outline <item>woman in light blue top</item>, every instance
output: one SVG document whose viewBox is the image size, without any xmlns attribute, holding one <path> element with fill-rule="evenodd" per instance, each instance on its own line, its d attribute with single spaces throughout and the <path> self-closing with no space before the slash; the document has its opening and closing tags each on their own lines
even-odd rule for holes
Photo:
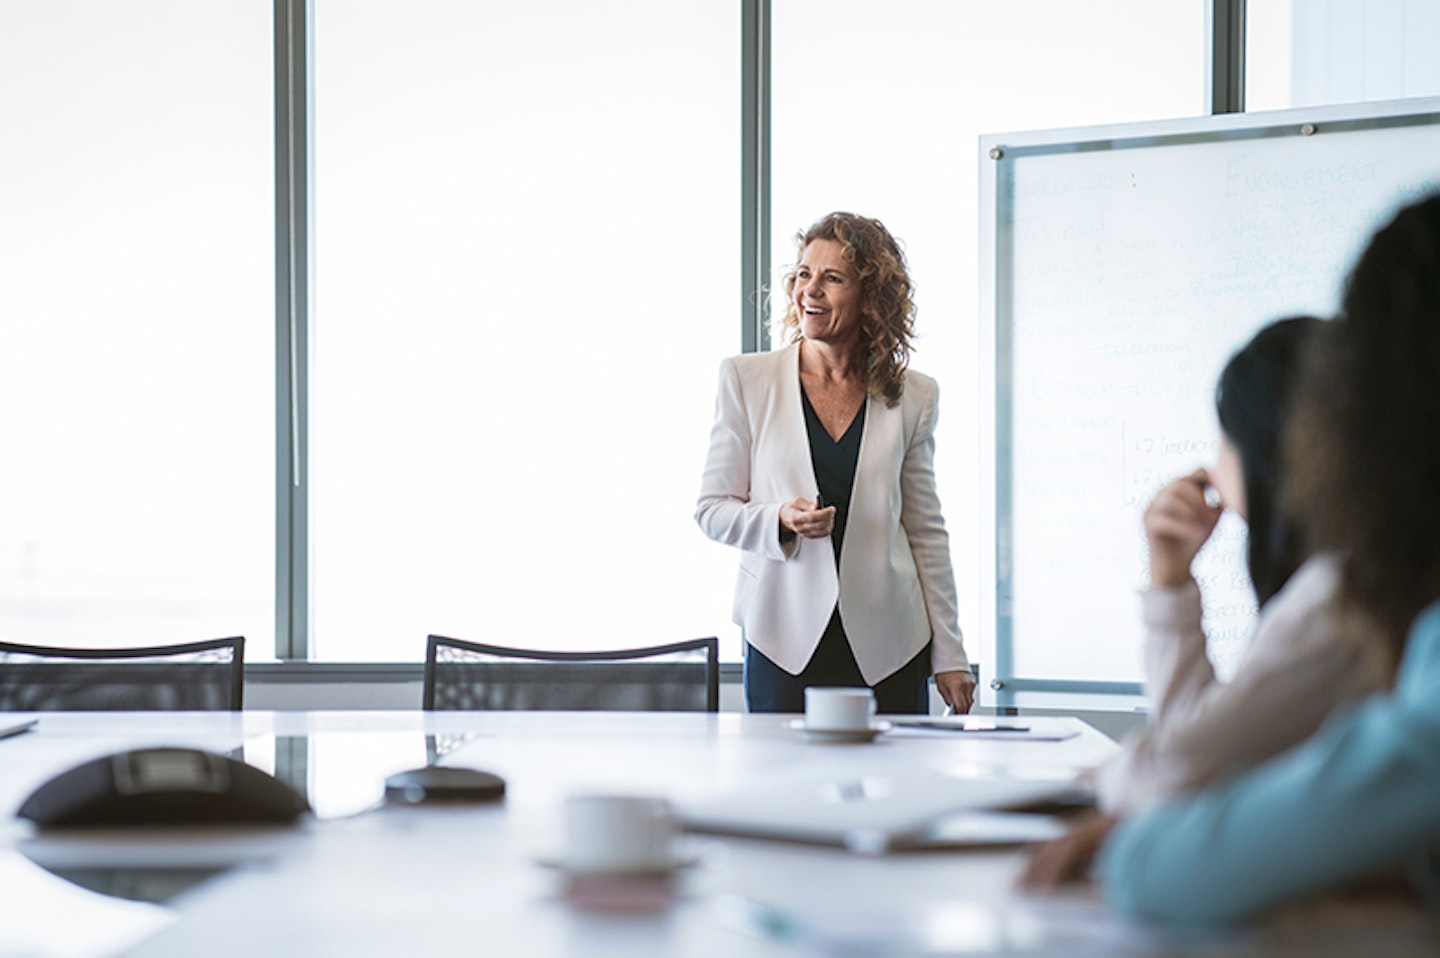
<svg viewBox="0 0 1440 958">
<path fill-rule="evenodd" d="M 1310 359 L 1290 435 L 1290 508 L 1309 525 L 1316 547 L 1342 554 L 1341 598 L 1386 627 L 1378 634 L 1407 635 L 1394 691 L 1334 717 L 1313 739 L 1254 769 L 1192 797 L 1125 820 L 1109 835 L 1098 864 L 1108 894 L 1119 909 L 1139 919 L 1208 925 L 1246 920 L 1284 903 L 1404 869 L 1433 903 L 1440 852 L 1440 374 L 1440 372 L 1440 195 L 1406 208 L 1375 236 L 1350 277 L 1341 316 L 1319 337 Z"/>
</svg>

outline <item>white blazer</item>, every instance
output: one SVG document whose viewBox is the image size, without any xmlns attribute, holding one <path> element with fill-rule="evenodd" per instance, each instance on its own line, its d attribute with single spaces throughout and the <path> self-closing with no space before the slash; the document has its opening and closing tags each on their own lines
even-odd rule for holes
<svg viewBox="0 0 1440 958">
<path fill-rule="evenodd" d="M 932 641 L 931 668 L 936 672 L 970 668 L 958 626 L 956 589 L 934 476 L 933 455 L 938 389 L 932 378 L 907 370 L 901 403 L 892 409 L 874 398 L 866 399 L 866 417 L 838 572 L 830 538 L 780 540 L 780 505 L 796 498 L 815 499 L 817 489 L 802 405 L 797 345 L 775 351 L 727 358 L 721 365 L 714 423 L 695 518 L 709 538 L 742 549 L 732 613 L 747 641 L 789 673 L 799 674 L 811 658 L 837 603 L 862 676 L 871 686 L 897 671 Z"/>
</svg>

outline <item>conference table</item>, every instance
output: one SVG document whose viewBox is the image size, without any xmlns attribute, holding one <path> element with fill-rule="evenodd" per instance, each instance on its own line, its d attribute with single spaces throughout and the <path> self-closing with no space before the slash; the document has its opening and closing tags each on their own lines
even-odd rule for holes
<svg viewBox="0 0 1440 958">
<path fill-rule="evenodd" d="M 1346 953 L 1346 946 L 1383 944 L 1385 954 L 1433 954 L 1436 942 L 1420 911 L 1402 900 L 1368 898 L 1352 907 L 1328 903 L 1248 930 L 1202 935 L 1134 927 L 1110 915 L 1094 886 L 1079 885 L 1056 894 L 1026 895 L 1014 887 L 1026 850 L 1001 838 L 947 840 L 931 846 L 870 855 L 832 845 L 704 833 L 682 834 L 686 865 L 660 895 L 622 905 L 577 900 L 556 862 L 564 801 L 583 792 L 659 795 L 684 808 L 763 784 L 832 776 L 897 781 L 918 771 L 962 782 L 1066 782 L 1115 753 L 1114 742 L 1074 717 L 1026 718 L 1026 732 L 971 733 L 898 727 L 865 744 L 815 742 L 783 715 L 559 712 L 251 711 L 237 713 L 45 713 L 35 730 L 0 741 L 0 886 L 4 895 L 0 955 L 320 955 L 715 956 L 1003 954 L 1082 955 Z M 197 747 L 242 758 L 305 790 L 315 811 L 295 826 L 39 831 L 13 814 L 32 789 L 68 767 L 113 752 L 152 744 Z M 503 776 L 509 789 L 502 802 L 470 805 L 386 805 L 383 780 L 392 773 L 435 762 L 482 768 Z"/>
</svg>

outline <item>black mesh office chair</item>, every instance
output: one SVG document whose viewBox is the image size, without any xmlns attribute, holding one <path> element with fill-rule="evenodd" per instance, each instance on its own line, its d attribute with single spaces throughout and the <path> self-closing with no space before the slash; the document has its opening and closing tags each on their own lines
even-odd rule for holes
<svg viewBox="0 0 1440 958">
<path fill-rule="evenodd" d="M 26 645 L 0 641 L 0 711 L 68 711 L 175 710 L 240 711 L 243 698 L 244 637 L 227 638 L 165 646 L 109 649 L 77 649 Z"/>
<path fill-rule="evenodd" d="M 718 639 L 711 637 L 646 648 L 596 652 L 563 652 L 527 650 L 487 645 L 432 635 L 428 637 L 423 704 L 426 710 L 484 709 L 507 710 L 719 711 Z"/>
</svg>

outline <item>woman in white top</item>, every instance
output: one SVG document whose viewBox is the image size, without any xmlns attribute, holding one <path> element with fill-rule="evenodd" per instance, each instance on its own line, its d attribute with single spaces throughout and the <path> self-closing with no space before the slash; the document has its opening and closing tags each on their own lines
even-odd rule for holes
<svg viewBox="0 0 1440 958">
<path fill-rule="evenodd" d="M 927 713 L 931 673 L 942 699 L 959 713 L 970 710 L 975 682 L 959 629 L 955 582 L 933 465 L 939 390 L 934 380 L 908 367 L 915 309 L 903 249 L 879 220 L 837 211 L 798 235 L 799 262 L 784 280 L 789 300 L 782 323 L 792 344 L 778 350 L 729 358 L 721 366 L 714 423 L 695 518 L 708 537 L 741 550 L 732 617 L 744 629 L 746 646 L 744 682 L 748 708 L 755 712 L 803 712 L 807 686 L 873 687 L 879 712 Z"/>
<path fill-rule="evenodd" d="M 1135 812 L 1260 763 L 1311 736 L 1335 707 L 1388 687 L 1395 667 L 1371 622 L 1333 603 L 1339 576 L 1338 562 L 1326 555 L 1305 556 L 1299 535 L 1274 501 L 1281 485 L 1281 433 L 1305 343 L 1322 321 L 1299 316 L 1268 325 L 1229 361 L 1218 384 L 1215 404 L 1223 438 L 1217 465 L 1177 480 L 1160 491 L 1143 515 L 1150 551 L 1150 588 L 1142 594 L 1146 680 L 1154 709 L 1146 729 L 1126 742 L 1120 757 L 1096 771 L 1097 800 L 1103 813 L 1038 852 L 1022 881 L 1033 887 L 1046 887 L 1081 874 L 1119 815 Z M 1248 521 L 1247 564 L 1260 609 L 1254 633 L 1231 682 L 1219 682 L 1208 654 L 1201 619 L 1201 595 L 1190 566 L 1227 507 Z"/>
</svg>

